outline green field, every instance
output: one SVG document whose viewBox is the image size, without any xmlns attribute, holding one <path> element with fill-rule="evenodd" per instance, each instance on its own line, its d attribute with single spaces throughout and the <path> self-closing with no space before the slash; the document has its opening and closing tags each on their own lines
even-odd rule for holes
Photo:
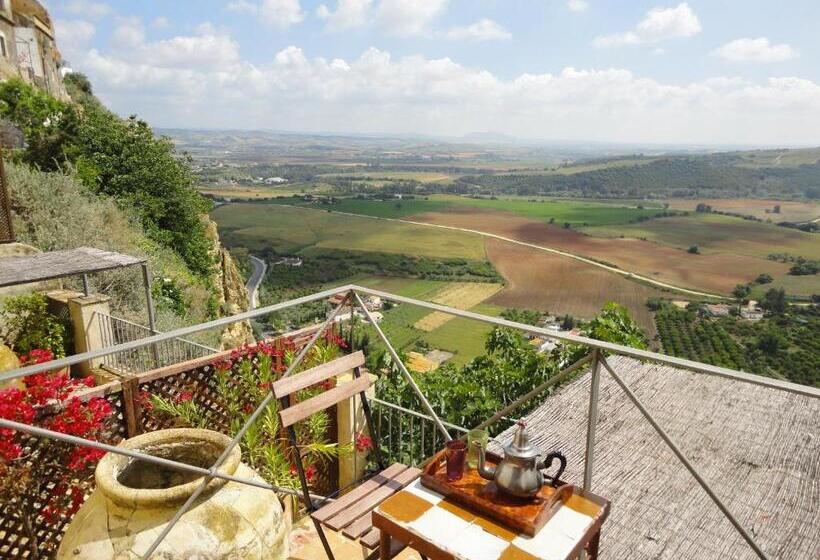
<svg viewBox="0 0 820 560">
<path fill-rule="evenodd" d="M 481 199 L 450 195 L 434 195 L 424 198 L 381 201 L 346 198 L 340 199 L 334 204 L 320 207 L 339 212 L 343 212 L 388 218 L 404 218 L 429 212 L 439 212 L 468 207 L 480 209 L 504 211 L 514 213 L 532 219 L 545 222 L 552 220 L 560 224 L 567 222 L 574 225 L 602 226 L 628 223 L 644 218 L 654 217 L 660 210 L 656 208 L 639 208 L 618 203 L 608 203 L 539 198 L 506 197 L 502 199 Z M 307 205 L 308 203 L 291 199 L 271 201 L 273 203 Z"/>
<path fill-rule="evenodd" d="M 635 224 L 585 228 L 583 231 L 591 235 L 605 237 L 626 237 L 641 238 L 685 249 L 696 244 L 703 253 L 729 253 L 765 258 L 771 253 L 784 252 L 812 259 L 820 259 L 820 239 L 818 235 L 765 223 L 741 219 L 736 217 L 707 213 L 694 213 L 687 216 L 680 216 L 655 219 Z"/>
<path fill-rule="evenodd" d="M 484 241 L 480 236 L 457 232 L 444 232 L 427 227 L 346 216 L 314 209 L 304 209 L 268 204 L 237 203 L 219 206 L 210 215 L 218 225 L 222 238 L 228 246 L 244 246 L 254 253 L 270 247 L 280 253 L 294 253 L 310 247 L 407 254 L 431 257 L 460 257 L 478 260 L 486 260 Z"/>
<path fill-rule="evenodd" d="M 410 351 L 417 340 L 424 340 L 433 348 L 449 351 L 455 355 L 449 361 L 462 366 L 476 356 L 484 354 L 484 346 L 487 334 L 492 330 L 492 326 L 488 324 L 461 318 L 455 318 L 430 332 L 425 332 L 412 327 L 418 320 L 430 313 L 427 309 L 407 304 L 402 304 L 384 312 L 384 319 L 380 326 L 396 349 L 403 351 Z M 378 277 L 352 278 L 350 282 L 375 289 L 423 300 L 430 301 L 441 291 L 447 287 L 447 282 Z M 504 308 L 483 303 L 473 307 L 472 311 L 497 317 Z"/>
</svg>

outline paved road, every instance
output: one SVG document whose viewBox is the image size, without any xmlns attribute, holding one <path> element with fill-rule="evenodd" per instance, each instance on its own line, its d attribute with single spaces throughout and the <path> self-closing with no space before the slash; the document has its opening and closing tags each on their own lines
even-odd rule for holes
<svg viewBox="0 0 820 560">
<path fill-rule="evenodd" d="M 255 309 L 258 305 L 258 290 L 267 268 L 266 262 L 254 256 L 250 256 L 250 259 L 253 266 L 253 271 L 246 285 L 249 299 L 249 309 Z"/>
<path fill-rule="evenodd" d="M 345 212 L 333 211 L 337 214 L 416 225 L 456 231 L 492 238 L 573 259 L 589 265 L 598 267 L 633 280 L 641 281 L 649 284 L 684 294 L 719 299 L 730 299 L 718 294 L 694 290 L 678 286 L 625 270 L 606 265 L 580 255 L 546 246 L 534 244 L 478 230 L 393 218 L 388 218 Z M 297 208 L 326 211 L 325 209 L 311 208 L 303 206 L 285 205 L 290 207 Z"/>
</svg>

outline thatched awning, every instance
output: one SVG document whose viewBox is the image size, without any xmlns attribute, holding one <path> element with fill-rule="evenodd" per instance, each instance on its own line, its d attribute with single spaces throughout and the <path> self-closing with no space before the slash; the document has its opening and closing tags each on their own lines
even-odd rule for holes
<svg viewBox="0 0 820 560">
<path fill-rule="evenodd" d="M 771 558 L 817 558 L 820 523 L 820 399 L 620 357 L 609 357 L 609 362 L 644 404 Z M 603 527 L 601 550 L 602 558 L 659 559 L 753 559 L 753 552 L 606 372 L 602 369 L 593 484 L 593 491 L 612 500 L 612 514 Z M 582 485 L 590 379 L 588 372 L 553 395 L 526 418 L 534 443 L 544 451 L 561 450 L 569 458 L 565 480 Z M 509 442 L 511 429 L 498 438 Z"/>
<path fill-rule="evenodd" d="M 0 287 L 12 286 L 77 275 L 89 274 L 144 263 L 146 259 L 88 247 L 81 247 L 74 249 L 48 252 L 25 256 L 0 258 Z"/>
</svg>

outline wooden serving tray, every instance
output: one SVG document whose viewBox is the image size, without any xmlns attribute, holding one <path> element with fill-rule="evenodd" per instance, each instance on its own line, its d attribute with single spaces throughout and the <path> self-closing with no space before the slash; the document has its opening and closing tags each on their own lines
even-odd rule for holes
<svg viewBox="0 0 820 560">
<path fill-rule="evenodd" d="M 424 468 L 420 481 L 423 485 L 443 495 L 447 498 L 495 520 L 514 530 L 533 537 L 547 522 L 559 508 L 559 502 L 566 502 L 576 491 L 574 485 L 559 483 L 558 489 L 545 484 L 534 498 L 528 499 L 514 497 L 502 492 L 493 481 L 489 481 L 481 477 L 476 469 L 466 465 L 463 477 L 456 481 L 448 481 L 446 475 L 445 451 L 439 451 Z M 486 452 L 486 464 L 495 466 L 501 461 L 500 457 L 490 452 Z"/>
</svg>

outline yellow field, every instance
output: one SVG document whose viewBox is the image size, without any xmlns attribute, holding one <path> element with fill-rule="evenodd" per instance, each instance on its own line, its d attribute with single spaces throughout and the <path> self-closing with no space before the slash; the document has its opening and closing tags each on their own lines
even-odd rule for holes
<svg viewBox="0 0 820 560">
<path fill-rule="evenodd" d="M 466 310 L 472 308 L 498 292 L 504 286 L 500 284 L 459 282 L 451 284 L 436 294 L 432 301 L 439 304 Z M 426 332 L 430 332 L 446 323 L 455 317 L 439 312 L 431 312 L 420 319 L 414 324 L 415 328 Z"/>
</svg>

